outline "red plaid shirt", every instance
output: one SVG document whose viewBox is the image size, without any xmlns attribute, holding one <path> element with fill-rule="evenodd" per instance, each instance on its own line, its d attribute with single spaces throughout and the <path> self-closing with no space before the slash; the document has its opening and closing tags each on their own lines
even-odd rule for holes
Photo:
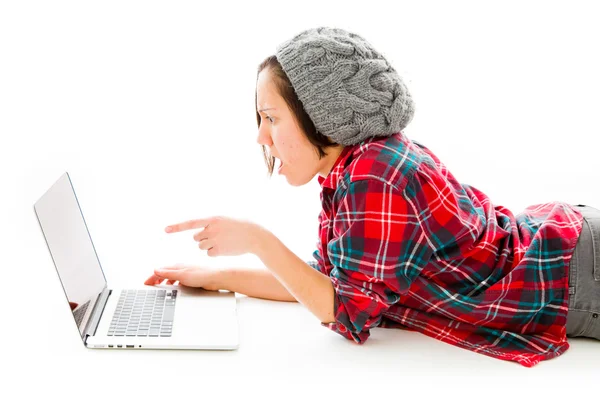
<svg viewBox="0 0 600 400">
<path fill-rule="evenodd" d="M 434 154 L 421 144 L 408 138 L 401 132 L 393 136 L 368 140 L 358 145 L 345 148 L 326 179 L 320 177 L 322 210 L 320 216 L 320 239 L 311 266 L 331 278 L 335 291 L 334 308 L 335 322 L 323 325 L 357 343 L 365 343 L 373 327 L 409 329 L 459 347 L 500 359 L 515 361 L 528 367 L 561 354 L 568 349 L 566 334 L 566 320 L 568 309 L 568 265 L 583 224 L 582 214 L 569 204 L 558 202 L 532 205 L 516 216 L 504 207 L 492 204 L 486 195 L 472 186 L 459 183 Z"/>
</svg>

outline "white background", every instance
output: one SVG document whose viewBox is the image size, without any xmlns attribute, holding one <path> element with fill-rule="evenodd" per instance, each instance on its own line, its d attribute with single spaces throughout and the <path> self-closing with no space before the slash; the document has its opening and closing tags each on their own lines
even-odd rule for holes
<svg viewBox="0 0 600 400">
<path fill-rule="evenodd" d="M 14 396 L 60 392 L 70 398 L 90 389 L 92 397 L 135 395 L 245 396 L 250 393 L 282 398 L 324 393 L 397 397 L 453 388 L 464 395 L 471 388 L 490 396 L 508 392 L 503 382 L 526 383 L 522 391 L 559 393 L 593 389 L 591 377 L 600 370 L 600 342 L 575 339 L 566 354 L 530 369 L 463 350 L 420 335 L 404 332 L 374 332 L 372 344 L 357 349 L 320 326 L 316 319 L 298 305 L 239 298 L 242 345 L 238 353 L 90 351 L 81 345 L 33 210 L 33 204 L 64 171 L 69 171 L 102 265 L 111 286 L 140 285 L 155 267 L 181 262 L 218 266 L 243 265 L 262 267 L 255 257 L 210 258 L 195 247 L 191 232 L 168 236 L 163 229 L 168 224 L 217 214 L 254 220 L 273 231 L 297 254 L 309 260 L 316 244 L 320 189 L 316 180 L 301 188 L 290 187 L 282 177 L 267 178 L 257 138 L 254 99 L 257 65 L 275 50 L 276 45 L 304 29 L 324 25 L 344 28 L 362 35 L 387 57 L 404 79 L 415 100 L 416 113 L 405 134 L 427 145 L 460 181 L 476 187 L 517 214 L 528 205 L 557 200 L 600 207 L 598 137 L 600 66 L 598 54 L 599 14 L 593 2 L 573 1 L 432 2 L 268 1 L 238 3 L 124 0 L 95 2 L 63 2 L 4 1 L 0 3 L 0 262 L 5 284 L 2 306 L 2 361 L 10 370 L 2 387 Z"/>
</svg>

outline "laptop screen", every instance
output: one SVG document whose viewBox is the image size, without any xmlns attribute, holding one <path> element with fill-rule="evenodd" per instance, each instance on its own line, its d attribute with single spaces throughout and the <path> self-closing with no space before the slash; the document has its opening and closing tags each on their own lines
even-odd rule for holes
<svg viewBox="0 0 600 400">
<path fill-rule="evenodd" d="M 68 173 L 64 173 L 52 186 L 34 205 L 34 209 L 72 312 L 82 337 L 84 329 L 99 295 L 106 286 L 106 280 L 90 236 Z"/>
</svg>

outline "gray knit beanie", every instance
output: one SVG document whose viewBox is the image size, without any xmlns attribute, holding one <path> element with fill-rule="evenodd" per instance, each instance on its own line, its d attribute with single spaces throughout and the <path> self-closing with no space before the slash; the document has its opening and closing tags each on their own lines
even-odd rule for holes
<svg viewBox="0 0 600 400">
<path fill-rule="evenodd" d="M 414 103 L 406 86 L 395 70 L 381 54 L 359 35 L 337 28 L 320 27 L 303 31 L 291 39 L 277 46 L 276 56 L 310 118 L 319 132 L 330 138 L 333 142 L 347 146 L 359 143 L 372 136 L 388 136 L 404 129 L 412 119 L 414 112 Z"/>
</svg>

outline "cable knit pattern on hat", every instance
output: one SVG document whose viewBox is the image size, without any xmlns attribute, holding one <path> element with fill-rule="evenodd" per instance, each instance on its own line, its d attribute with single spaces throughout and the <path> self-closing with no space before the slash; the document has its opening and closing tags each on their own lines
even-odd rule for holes
<svg viewBox="0 0 600 400">
<path fill-rule="evenodd" d="M 404 129 L 412 119 L 414 112 L 414 103 L 406 86 L 390 63 L 364 39 L 358 35 L 339 28 L 320 27 L 306 30 L 287 41 L 277 46 L 276 56 L 290 80 L 297 95 L 318 131 L 336 143 L 344 145 L 353 145 L 373 136 L 388 136 Z"/>
</svg>

